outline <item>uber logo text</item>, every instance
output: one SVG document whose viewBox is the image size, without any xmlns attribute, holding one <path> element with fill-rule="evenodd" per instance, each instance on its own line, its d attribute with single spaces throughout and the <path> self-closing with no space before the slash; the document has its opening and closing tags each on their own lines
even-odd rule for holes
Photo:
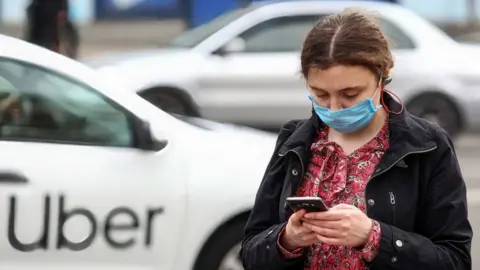
<svg viewBox="0 0 480 270">
<path fill-rule="evenodd" d="M 98 227 L 102 225 L 96 216 L 89 210 L 83 207 L 79 207 L 68 210 L 65 209 L 65 196 L 61 194 L 58 198 L 59 211 L 57 222 L 58 227 L 55 249 L 68 249 L 74 251 L 80 251 L 90 247 L 97 235 Z M 115 231 L 135 231 L 140 229 L 140 219 L 138 214 L 133 209 L 123 206 L 115 208 L 108 212 L 106 216 L 100 220 L 103 221 L 103 233 L 104 239 L 112 248 L 119 249 L 124 249 L 134 246 L 138 240 L 133 237 L 126 240 L 120 241 L 114 238 L 112 234 Z M 44 198 L 43 213 L 43 229 L 38 240 L 30 243 L 23 243 L 17 238 L 16 229 L 16 222 L 17 200 L 16 196 L 11 196 L 9 200 L 8 231 L 8 239 L 11 246 L 17 250 L 27 252 L 38 250 L 47 250 L 49 247 L 48 243 L 51 218 L 51 196 L 47 194 Z M 91 226 L 91 230 L 87 237 L 83 241 L 76 243 L 68 240 L 65 236 L 63 230 L 65 222 L 73 216 L 82 216 L 88 220 Z M 143 245 L 149 248 L 152 244 L 154 218 L 158 215 L 163 213 L 164 207 L 158 207 L 156 208 L 147 208 L 145 215 L 145 220 Z M 128 221 L 122 224 L 114 223 L 114 219 L 118 216 L 128 217 Z M 36 230 L 36 228 L 31 229 Z"/>
</svg>

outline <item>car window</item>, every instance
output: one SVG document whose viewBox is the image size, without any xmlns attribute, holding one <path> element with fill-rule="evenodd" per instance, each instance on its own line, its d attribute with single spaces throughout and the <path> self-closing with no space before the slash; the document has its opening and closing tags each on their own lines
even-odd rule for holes
<svg viewBox="0 0 480 270">
<path fill-rule="evenodd" d="M 169 44 L 170 47 L 181 48 L 192 48 L 196 46 L 212 35 L 219 31 L 221 29 L 242 16 L 253 10 L 256 6 L 252 6 L 252 7 L 236 9 L 222 14 L 211 21 L 194 28 L 186 31 L 182 33 L 178 36 L 173 39 Z"/>
<path fill-rule="evenodd" d="M 415 46 L 413 42 L 409 36 L 397 26 L 393 23 L 387 19 L 383 18 L 380 18 L 380 26 L 382 31 L 387 38 L 388 40 L 391 44 L 393 48 L 398 49 L 411 49 L 415 48 Z"/>
<path fill-rule="evenodd" d="M 290 52 L 299 51 L 302 43 L 308 33 L 321 16 L 317 15 L 302 15 L 300 16 L 296 16 L 280 17 L 268 20 L 256 25 L 243 33 L 239 37 L 243 39 L 245 43 L 245 48 L 242 52 Z"/>
<path fill-rule="evenodd" d="M 122 108 L 97 91 L 88 86 L 61 75 L 33 65 L 8 59 L 0 59 L 0 140 L 10 140 L 33 141 L 73 144 L 82 144 L 106 146 L 129 147 L 133 145 L 133 134 L 130 124 L 130 114 Z"/>
</svg>

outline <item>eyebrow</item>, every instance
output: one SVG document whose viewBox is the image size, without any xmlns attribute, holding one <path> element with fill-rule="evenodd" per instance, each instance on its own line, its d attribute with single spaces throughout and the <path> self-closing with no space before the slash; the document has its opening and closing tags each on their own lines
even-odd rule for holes
<svg viewBox="0 0 480 270">
<path fill-rule="evenodd" d="M 366 88 L 366 86 L 364 85 L 358 85 L 356 86 L 348 87 L 341 89 L 335 91 L 341 91 L 356 90 L 360 90 Z M 315 91 L 320 91 L 329 92 L 325 90 L 318 87 L 309 85 L 310 88 Z"/>
</svg>

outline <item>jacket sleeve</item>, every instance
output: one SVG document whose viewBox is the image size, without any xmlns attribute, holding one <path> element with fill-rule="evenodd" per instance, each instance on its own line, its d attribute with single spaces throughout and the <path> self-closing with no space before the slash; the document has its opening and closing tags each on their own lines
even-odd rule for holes
<svg viewBox="0 0 480 270">
<path fill-rule="evenodd" d="M 294 269 L 303 264 L 303 256 L 296 258 L 287 258 L 281 254 L 277 245 L 277 241 L 279 234 L 287 223 L 280 223 L 279 214 L 279 203 L 285 176 L 285 169 L 281 164 L 278 152 L 281 146 L 292 132 L 295 127 L 294 123 L 289 122 L 283 127 L 277 140 L 276 146 L 272 157 L 266 169 L 264 176 L 257 193 L 253 208 L 245 228 L 245 235 L 240 253 L 243 266 L 246 270 L 289 269 Z"/>
<path fill-rule="evenodd" d="M 420 216 L 416 223 L 418 234 L 405 231 L 381 222 L 382 233 L 379 253 L 372 262 L 372 268 L 379 269 L 394 269 L 453 270 L 459 269 L 466 270 L 472 269 L 471 254 L 472 229 L 468 219 L 467 207 L 466 188 L 455 153 L 452 142 L 445 133 L 441 132 L 439 141 L 434 155 L 435 163 L 426 188 L 426 195 L 423 206 L 419 206 Z"/>
</svg>

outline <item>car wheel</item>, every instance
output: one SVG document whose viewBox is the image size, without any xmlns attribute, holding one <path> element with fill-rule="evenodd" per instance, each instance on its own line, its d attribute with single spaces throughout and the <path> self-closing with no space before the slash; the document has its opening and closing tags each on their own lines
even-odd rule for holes
<svg viewBox="0 0 480 270">
<path fill-rule="evenodd" d="M 177 95 L 173 93 L 169 92 L 163 92 L 161 90 L 157 91 L 148 91 L 144 94 L 140 94 L 143 98 L 164 111 L 171 114 L 178 114 L 182 115 L 193 116 L 193 111 L 184 100 Z"/>
<path fill-rule="evenodd" d="M 198 258 L 194 268 L 196 270 L 242 270 L 244 269 L 242 265 L 239 253 L 241 248 L 241 242 L 243 238 L 243 232 L 245 225 L 245 221 L 232 224 L 218 232 L 215 236 L 203 249 Z"/>
<path fill-rule="evenodd" d="M 438 125 L 448 132 L 451 137 L 457 136 L 462 131 L 462 121 L 460 113 L 452 101 L 448 99 L 448 98 L 438 94 L 430 94 L 426 95 L 420 96 L 410 102 L 407 106 L 407 110 L 412 114 L 430 121 Z"/>
</svg>

